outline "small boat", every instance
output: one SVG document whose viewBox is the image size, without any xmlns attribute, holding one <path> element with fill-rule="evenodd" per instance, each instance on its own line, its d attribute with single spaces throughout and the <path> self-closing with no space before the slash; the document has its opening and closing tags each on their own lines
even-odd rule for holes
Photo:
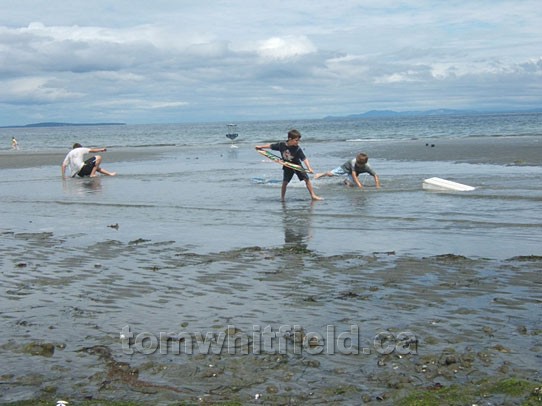
<svg viewBox="0 0 542 406">
<path fill-rule="evenodd" d="M 230 139 L 233 142 L 238 136 L 237 129 L 237 125 L 235 124 L 229 124 L 227 125 L 228 129 L 228 134 L 227 132 L 226 137 Z"/>
</svg>

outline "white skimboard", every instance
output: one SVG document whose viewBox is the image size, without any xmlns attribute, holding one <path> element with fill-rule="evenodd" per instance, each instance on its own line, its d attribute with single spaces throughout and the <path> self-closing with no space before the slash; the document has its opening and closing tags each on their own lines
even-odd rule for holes
<svg viewBox="0 0 542 406">
<path fill-rule="evenodd" d="M 440 191 L 470 191 L 475 190 L 475 187 L 470 186 L 463 184 L 451 181 L 436 177 L 432 177 L 424 180 L 422 184 L 423 189 L 427 190 Z"/>
</svg>

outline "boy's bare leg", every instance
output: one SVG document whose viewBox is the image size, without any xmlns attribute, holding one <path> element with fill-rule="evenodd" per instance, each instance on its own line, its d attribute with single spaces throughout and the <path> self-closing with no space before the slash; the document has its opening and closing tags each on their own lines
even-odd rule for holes
<svg viewBox="0 0 542 406">
<path fill-rule="evenodd" d="M 319 173 L 315 174 L 314 179 L 319 179 L 321 177 L 326 176 L 330 177 L 334 176 L 332 172 L 327 172 L 323 173 Z"/>
<path fill-rule="evenodd" d="M 105 175 L 110 176 L 115 176 L 116 174 L 116 172 L 110 172 L 102 168 L 98 168 L 97 171 Z"/>
<path fill-rule="evenodd" d="M 103 158 L 99 155 L 96 155 L 95 158 L 95 164 L 89 176 L 92 177 L 96 177 L 96 172 L 100 170 L 100 166 L 102 159 Z"/>
<path fill-rule="evenodd" d="M 306 186 L 311 196 L 312 200 L 322 200 L 324 199 L 316 195 L 311 184 L 310 179 L 306 179 L 305 182 L 306 182 Z"/>
<path fill-rule="evenodd" d="M 281 191 L 281 201 L 284 202 L 285 200 L 286 189 L 288 184 L 287 182 L 283 182 L 282 184 Z"/>
</svg>

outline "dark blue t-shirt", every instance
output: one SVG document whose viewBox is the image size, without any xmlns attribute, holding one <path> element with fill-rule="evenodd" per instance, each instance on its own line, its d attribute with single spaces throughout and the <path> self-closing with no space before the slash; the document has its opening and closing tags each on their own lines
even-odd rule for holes
<svg viewBox="0 0 542 406">
<path fill-rule="evenodd" d="M 306 157 L 302 149 L 298 146 L 288 146 L 286 142 L 282 141 L 282 142 L 271 144 L 270 147 L 272 150 L 279 151 L 283 160 L 294 163 L 300 166 Z"/>
</svg>

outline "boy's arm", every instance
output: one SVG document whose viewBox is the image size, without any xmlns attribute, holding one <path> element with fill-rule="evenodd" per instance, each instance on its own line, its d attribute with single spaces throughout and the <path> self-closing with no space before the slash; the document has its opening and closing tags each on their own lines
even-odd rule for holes
<svg viewBox="0 0 542 406">
<path fill-rule="evenodd" d="M 261 145 L 255 146 L 256 151 L 257 150 L 266 149 L 270 149 L 271 145 L 272 144 L 264 144 L 266 145 Z"/>
<path fill-rule="evenodd" d="M 105 148 L 91 148 L 89 151 L 90 153 L 105 152 L 108 150 Z"/>
<path fill-rule="evenodd" d="M 375 182 L 376 188 L 380 188 L 381 184 L 380 186 L 380 183 L 378 175 L 374 174 L 376 175 L 373 175 Z"/>
<path fill-rule="evenodd" d="M 306 169 L 307 169 L 309 173 L 314 173 L 314 172 L 312 168 L 308 159 L 307 157 L 306 159 L 302 161 L 306 167 Z"/>
<path fill-rule="evenodd" d="M 351 175 L 353 179 L 359 188 L 363 188 L 363 186 L 360 181 L 358 176 L 355 170 L 353 170 Z"/>
<path fill-rule="evenodd" d="M 64 159 L 62 162 L 61 167 L 61 171 L 62 177 L 64 180 L 66 172 L 66 168 L 68 167 L 70 161 L 69 157 L 69 153 Z"/>
</svg>

